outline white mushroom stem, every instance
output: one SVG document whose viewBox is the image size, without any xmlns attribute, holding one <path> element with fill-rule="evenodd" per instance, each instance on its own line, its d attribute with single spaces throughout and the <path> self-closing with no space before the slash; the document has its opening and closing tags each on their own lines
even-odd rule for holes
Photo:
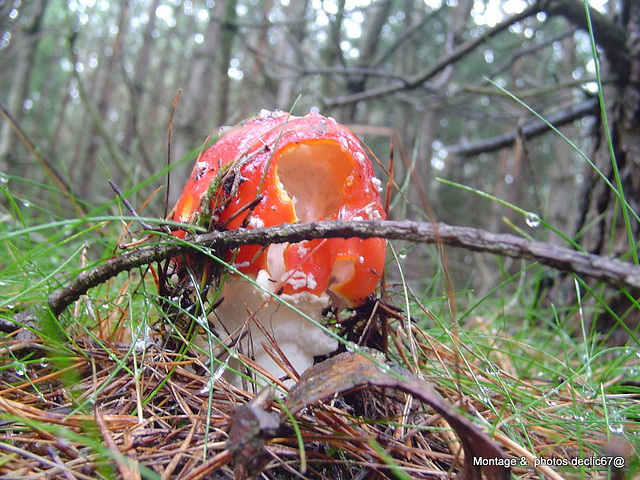
<svg viewBox="0 0 640 480">
<path fill-rule="evenodd" d="M 299 375 L 314 363 L 314 356 L 330 354 L 339 346 L 337 341 L 303 315 L 305 315 L 317 321 L 321 320 L 322 312 L 329 304 L 329 298 L 325 293 L 319 297 L 308 292 L 303 292 L 290 295 L 283 294 L 278 297 L 295 307 L 299 313 L 266 291 L 273 291 L 275 285 L 265 270 L 261 270 L 256 279 L 257 286 L 236 275 L 231 275 L 226 279 L 221 292 L 224 301 L 216 309 L 213 321 L 216 330 L 221 338 L 239 329 L 246 323 L 248 327 L 248 334 L 239 342 L 238 351 L 254 359 L 256 363 L 277 378 L 286 374 L 263 348 L 263 343 L 269 345 L 269 340 L 256 325 L 255 320 L 259 321 L 273 338 L 288 361 L 295 369 Z M 234 375 L 226 375 L 231 382 L 239 385 L 239 378 Z M 237 368 L 237 364 L 233 362 L 230 366 Z"/>
</svg>

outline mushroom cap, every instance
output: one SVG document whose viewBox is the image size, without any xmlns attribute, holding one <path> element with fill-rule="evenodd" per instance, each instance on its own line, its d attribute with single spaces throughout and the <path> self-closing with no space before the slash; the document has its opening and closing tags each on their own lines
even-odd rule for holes
<svg viewBox="0 0 640 480">
<path fill-rule="evenodd" d="M 375 177 L 370 159 L 356 136 L 333 119 L 312 113 L 302 117 L 294 117 L 285 112 L 264 112 L 231 129 L 213 145 L 200 155 L 174 210 L 173 220 L 184 223 L 197 223 L 208 208 L 213 214 L 213 225 L 205 225 L 209 228 L 265 227 L 302 221 L 385 219 L 379 192 L 380 182 Z M 384 239 L 333 238 L 304 241 L 298 243 L 271 245 L 266 248 L 256 245 L 242 246 L 228 257 L 241 272 L 255 277 L 260 270 L 266 270 L 272 280 L 279 284 L 278 292 L 290 295 L 305 292 L 317 295 L 328 293 L 352 307 L 361 303 L 376 289 L 384 267 L 386 243 Z M 251 208 L 246 207 L 261 196 L 261 200 Z M 212 186 L 217 189 L 213 195 L 207 194 Z M 175 235 L 184 236 L 184 231 L 177 231 Z"/>
</svg>

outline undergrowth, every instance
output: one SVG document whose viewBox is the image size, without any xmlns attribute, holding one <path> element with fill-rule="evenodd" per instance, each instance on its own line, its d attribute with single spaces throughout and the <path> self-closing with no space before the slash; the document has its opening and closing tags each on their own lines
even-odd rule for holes
<svg viewBox="0 0 640 480">
<path fill-rule="evenodd" d="M 64 220 L 45 207 L 11 194 L 11 185 L 4 181 L 0 248 L 3 331 L 1 369 L 0 473 L 13 478 L 44 474 L 88 478 L 135 478 L 232 478 L 233 467 L 226 443 L 230 419 L 237 406 L 249 401 L 252 395 L 227 384 L 218 374 L 220 363 L 211 363 L 205 351 L 190 344 L 189 330 L 172 324 L 158 295 L 157 264 L 125 273 L 93 289 L 58 318 L 43 313 L 36 317 L 19 315 L 45 303 L 48 294 L 117 252 L 120 245 L 144 238 L 136 219 L 118 210 L 117 204 L 72 220 Z M 454 291 L 454 312 L 441 274 L 419 284 L 397 282 L 416 248 L 439 263 L 437 248 L 406 245 L 389 262 L 383 304 L 390 308 L 384 319 L 388 329 L 387 359 L 432 383 L 441 395 L 496 441 L 512 459 L 512 475 L 517 477 L 588 478 L 619 478 L 609 462 L 623 455 L 628 476 L 637 475 L 640 359 L 638 344 L 632 339 L 623 345 L 595 327 L 593 317 L 607 301 L 606 291 L 579 278 L 570 279 L 569 302 L 555 303 L 548 298 L 543 285 L 551 272 L 535 265 L 492 257 L 501 278 L 482 295 L 465 285 Z M 446 475 L 461 469 L 460 442 L 450 425 L 404 393 L 368 389 L 314 405 L 306 414 L 288 417 L 277 436 L 267 442 L 268 460 L 264 477 L 334 478 L 375 472 L 378 477 L 411 478 Z M 146 217 L 143 222 L 156 225 L 160 220 Z"/>
</svg>

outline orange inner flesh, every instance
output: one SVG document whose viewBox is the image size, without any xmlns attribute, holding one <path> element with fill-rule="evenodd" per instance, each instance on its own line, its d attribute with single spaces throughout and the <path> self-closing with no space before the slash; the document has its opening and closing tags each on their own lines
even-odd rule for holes
<svg viewBox="0 0 640 480">
<path fill-rule="evenodd" d="M 313 144 L 300 144 L 287 147 L 279 155 L 275 167 L 276 179 L 280 181 L 285 195 L 292 200 L 297 218 L 305 223 L 323 219 L 335 218 L 344 199 L 344 187 L 353 169 L 353 160 L 336 144 L 332 142 L 313 142 Z"/>
</svg>

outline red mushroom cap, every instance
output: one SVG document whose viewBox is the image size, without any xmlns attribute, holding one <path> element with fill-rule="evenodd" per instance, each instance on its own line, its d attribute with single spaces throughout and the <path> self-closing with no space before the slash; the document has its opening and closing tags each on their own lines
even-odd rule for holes
<svg viewBox="0 0 640 480">
<path fill-rule="evenodd" d="M 334 120 L 314 113 L 301 117 L 294 117 L 284 112 L 264 112 L 231 130 L 200 156 L 175 207 L 173 219 L 183 223 L 194 223 L 203 210 L 203 197 L 214 181 L 219 189 L 208 197 L 212 204 L 205 206 L 215 212 L 217 207 L 224 206 L 215 222 L 228 228 L 273 226 L 301 221 L 385 219 L 385 214 L 379 194 L 380 182 L 375 178 L 371 162 L 356 136 Z M 281 282 L 279 292 L 290 294 L 308 292 L 317 295 L 332 292 L 351 306 L 359 304 L 375 290 L 384 267 L 386 243 L 385 239 L 331 238 L 264 247 L 253 245 L 240 247 L 233 256 L 234 265 L 243 273 L 255 275 L 264 268 L 274 282 Z M 228 182 L 221 181 L 221 168 L 229 166 L 228 172 L 236 169 L 241 178 L 230 177 Z M 260 194 L 263 198 L 252 208 L 247 208 Z M 175 235 L 184 236 L 184 231 L 177 231 Z"/>
</svg>

